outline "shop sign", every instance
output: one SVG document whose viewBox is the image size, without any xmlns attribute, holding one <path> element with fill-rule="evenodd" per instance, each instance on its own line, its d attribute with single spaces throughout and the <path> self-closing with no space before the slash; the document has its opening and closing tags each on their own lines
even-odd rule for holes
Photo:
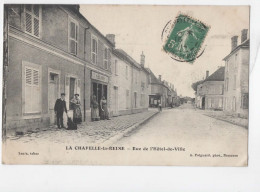
<svg viewBox="0 0 260 192">
<path fill-rule="evenodd" d="M 108 77 L 99 73 L 92 71 L 92 76 L 91 77 L 92 79 L 104 82 L 108 83 Z"/>
</svg>

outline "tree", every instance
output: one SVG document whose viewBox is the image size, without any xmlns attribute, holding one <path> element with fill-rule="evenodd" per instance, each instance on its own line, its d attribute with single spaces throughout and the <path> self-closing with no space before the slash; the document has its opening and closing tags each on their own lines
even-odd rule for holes
<svg viewBox="0 0 260 192">
<path fill-rule="evenodd" d="M 196 93 L 197 90 L 197 86 L 202 83 L 203 83 L 204 80 L 199 80 L 201 81 L 198 81 L 192 84 L 191 86 Z"/>
</svg>

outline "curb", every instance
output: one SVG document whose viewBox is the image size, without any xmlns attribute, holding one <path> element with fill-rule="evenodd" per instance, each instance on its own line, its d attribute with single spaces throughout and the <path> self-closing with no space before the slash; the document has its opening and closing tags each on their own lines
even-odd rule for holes
<svg viewBox="0 0 260 192">
<path fill-rule="evenodd" d="M 151 119 L 160 112 L 158 112 L 157 110 L 157 112 L 143 120 L 144 121 L 135 124 L 131 126 L 122 132 L 121 132 L 118 134 L 109 138 L 103 142 L 102 142 L 98 144 L 108 145 L 109 145 L 109 146 L 113 144 L 117 141 L 122 138 L 126 135 L 128 134 L 139 127 L 147 122 Z"/>
<path fill-rule="evenodd" d="M 215 119 L 223 121 L 228 123 L 242 127 L 248 129 L 248 126 L 243 125 L 235 122 L 230 121 L 220 118 L 208 115 L 204 114 L 202 115 L 204 115 Z"/>
</svg>

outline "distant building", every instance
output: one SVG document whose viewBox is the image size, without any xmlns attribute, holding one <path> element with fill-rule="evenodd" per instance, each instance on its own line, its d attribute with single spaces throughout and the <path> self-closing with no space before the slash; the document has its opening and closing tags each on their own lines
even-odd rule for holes
<svg viewBox="0 0 260 192">
<path fill-rule="evenodd" d="M 223 59 L 225 62 L 225 81 L 224 102 L 224 110 L 226 113 L 240 116 L 244 117 L 248 117 L 248 100 L 249 96 L 248 92 L 249 78 L 249 48 L 248 29 L 243 29 L 241 32 L 241 42 L 238 46 L 238 36 L 233 36 L 231 39 L 231 52 Z"/>
<path fill-rule="evenodd" d="M 170 107 L 172 104 L 175 97 L 177 97 L 177 93 L 175 92 L 174 87 L 167 82 L 166 81 L 162 81 L 161 75 L 157 78 L 151 70 L 150 75 L 151 93 L 149 96 L 149 106 L 152 107 L 157 107 L 160 102 L 163 108 L 164 107 Z"/>
<path fill-rule="evenodd" d="M 209 76 L 209 71 L 206 71 L 206 78 L 202 83 L 197 86 L 196 99 L 196 106 L 197 108 L 206 109 L 219 110 L 223 110 L 223 103 L 224 85 L 224 81 L 225 67 L 220 67 L 219 69 L 215 71 L 212 75 Z"/>
</svg>

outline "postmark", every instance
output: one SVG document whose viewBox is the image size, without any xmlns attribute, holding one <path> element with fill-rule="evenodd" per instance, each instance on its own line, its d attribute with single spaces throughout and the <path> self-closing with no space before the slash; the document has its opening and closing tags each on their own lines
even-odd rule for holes
<svg viewBox="0 0 260 192">
<path fill-rule="evenodd" d="M 167 37 L 163 46 L 163 49 L 166 53 L 170 54 L 173 59 L 183 62 L 187 62 L 192 63 L 196 60 L 196 58 L 202 54 L 204 50 L 201 51 L 201 48 L 205 39 L 210 28 L 210 27 L 202 22 L 184 14 L 179 14 L 176 18 L 174 22 L 172 24 L 170 29 L 168 29 L 170 33 Z"/>
</svg>

